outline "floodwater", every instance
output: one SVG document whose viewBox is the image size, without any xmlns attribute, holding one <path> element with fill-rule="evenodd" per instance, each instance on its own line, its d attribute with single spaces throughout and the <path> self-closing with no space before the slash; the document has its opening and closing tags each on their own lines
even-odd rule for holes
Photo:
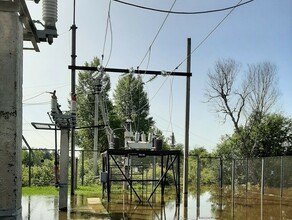
<svg viewBox="0 0 292 220">
<path fill-rule="evenodd" d="M 292 220 L 292 197 L 283 195 L 282 197 L 266 192 L 264 196 L 257 192 L 250 192 L 245 195 L 236 195 L 232 198 L 231 194 L 226 194 L 219 196 L 212 191 L 201 191 L 200 200 L 197 200 L 196 193 L 189 192 L 187 203 L 187 208 L 184 207 L 184 203 L 182 198 L 180 203 L 176 202 L 175 196 L 169 192 L 164 194 L 163 202 L 159 194 L 155 197 L 151 198 L 151 202 L 143 202 L 131 201 L 129 195 L 125 193 L 115 192 L 112 193 L 110 203 L 101 203 L 99 199 L 100 195 L 77 195 L 68 199 L 69 207 L 67 212 L 58 211 L 58 196 L 22 196 L 22 215 L 23 219 L 33 220 L 37 219 L 52 220 L 58 219 L 62 220 L 69 219 L 145 219 L 158 219 L 156 220 L 175 219 L 179 220 L 183 219 L 194 220 L 200 219 L 245 220 L 282 220 Z"/>
</svg>

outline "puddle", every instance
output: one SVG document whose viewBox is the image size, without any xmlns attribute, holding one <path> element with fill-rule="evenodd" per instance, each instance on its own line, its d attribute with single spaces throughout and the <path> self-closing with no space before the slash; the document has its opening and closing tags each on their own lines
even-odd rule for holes
<svg viewBox="0 0 292 220">
<path fill-rule="evenodd" d="M 252 219 L 258 219 L 263 220 L 268 219 L 272 220 L 285 219 L 292 219 L 292 198 L 283 198 L 269 194 L 262 197 L 257 193 L 252 194 L 252 192 L 246 197 L 244 196 L 231 198 L 231 196 L 218 197 L 207 191 L 200 194 L 200 208 L 197 207 L 197 199 L 195 193 L 190 193 L 188 197 L 188 207 L 185 209 L 183 203 L 177 203 L 174 195 L 166 193 L 164 197 L 164 202 L 161 202 L 160 196 L 156 197 L 156 202 L 143 202 L 131 201 L 129 194 L 113 193 L 111 199 L 111 203 L 102 203 L 97 195 L 91 196 L 80 195 L 69 198 L 69 208 L 67 212 L 62 212 L 58 210 L 58 196 L 22 196 L 22 213 L 23 219 L 58 219 L 62 220 L 67 219 L 158 219 L 190 219 L 220 219 L 224 220 L 233 219 L 247 220 Z"/>
</svg>

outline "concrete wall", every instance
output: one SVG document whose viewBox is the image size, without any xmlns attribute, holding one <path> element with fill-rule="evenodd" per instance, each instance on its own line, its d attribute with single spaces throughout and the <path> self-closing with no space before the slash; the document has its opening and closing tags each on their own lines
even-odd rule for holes
<svg viewBox="0 0 292 220">
<path fill-rule="evenodd" d="M 7 11 L 0 7 L 0 219 L 21 219 L 21 171 L 22 119 L 22 87 L 23 37 L 23 29 L 17 12 Z"/>
</svg>

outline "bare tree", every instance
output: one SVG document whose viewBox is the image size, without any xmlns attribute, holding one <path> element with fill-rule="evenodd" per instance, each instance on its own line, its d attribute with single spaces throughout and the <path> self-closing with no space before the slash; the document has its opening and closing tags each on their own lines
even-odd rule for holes
<svg viewBox="0 0 292 220">
<path fill-rule="evenodd" d="M 235 86 L 235 85 L 239 70 L 239 64 L 231 59 L 226 60 L 219 60 L 215 65 L 214 71 L 208 73 L 208 82 L 209 84 L 205 94 L 207 98 L 208 102 L 213 102 L 216 112 L 223 115 L 224 121 L 225 124 L 227 117 L 230 117 L 237 132 L 240 132 L 239 123 L 242 113 L 244 109 L 247 97 L 247 86 L 243 86 L 241 89 L 241 93 Z"/>
<path fill-rule="evenodd" d="M 269 62 L 264 62 L 262 63 L 248 66 L 247 83 L 249 87 L 249 93 L 247 101 L 249 110 L 251 116 L 256 117 L 255 120 L 261 120 L 264 115 L 275 105 L 279 96 L 277 70 L 275 65 Z"/>
<path fill-rule="evenodd" d="M 279 95 L 278 89 L 276 66 L 268 62 L 254 65 L 249 65 L 248 68 L 247 74 L 241 74 L 245 78 L 239 82 L 240 65 L 231 59 L 227 60 L 220 60 L 216 63 L 213 71 L 209 71 L 208 76 L 208 87 L 205 94 L 208 102 L 212 103 L 216 111 L 219 115 L 223 115 L 224 123 L 228 117 L 231 119 L 235 130 L 240 137 L 242 150 L 247 151 L 247 147 L 246 144 L 249 138 L 249 132 L 242 132 L 241 126 L 249 125 L 252 129 L 252 123 L 259 122 L 266 113 L 274 106 Z"/>
</svg>

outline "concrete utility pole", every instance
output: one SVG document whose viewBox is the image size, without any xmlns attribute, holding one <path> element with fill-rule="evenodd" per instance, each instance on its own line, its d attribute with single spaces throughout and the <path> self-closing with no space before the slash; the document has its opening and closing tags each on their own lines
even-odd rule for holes
<svg viewBox="0 0 292 220">
<path fill-rule="evenodd" d="M 23 28 L 18 14 L 19 10 L 19 2 L 0 1 L 0 85 L 0 122 L 1 126 L 0 131 L 0 211 L 0 219 L 21 219 L 21 166 L 22 124 L 22 94 L 23 72 L 22 66 L 23 58 Z"/>
<path fill-rule="evenodd" d="M 190 76 L 187 76 L 186 81 L 186 106 L 185 125 L 185 138 L 184 157 L 184 164 L 183 183 L 183 191 L 184 203 L 184 207 L 187 207 L 188 205 L 188 163 L 189 143 L 189 129 L 190 109 Z M 188 38 L 187 41 L 187 72 L 190 72 L 191 68 L 191 38 Z"/>
<path fill-rule="evenodd" d="M 67 210 L 68 198 L 68 174 L 69 154 L 69 129 L 67 128 L 61 128 L 61 135 L 60 154 L 60 179 L 59 188 L 60 186 L 59 193 L 59 210 Z"/>
</svg>

